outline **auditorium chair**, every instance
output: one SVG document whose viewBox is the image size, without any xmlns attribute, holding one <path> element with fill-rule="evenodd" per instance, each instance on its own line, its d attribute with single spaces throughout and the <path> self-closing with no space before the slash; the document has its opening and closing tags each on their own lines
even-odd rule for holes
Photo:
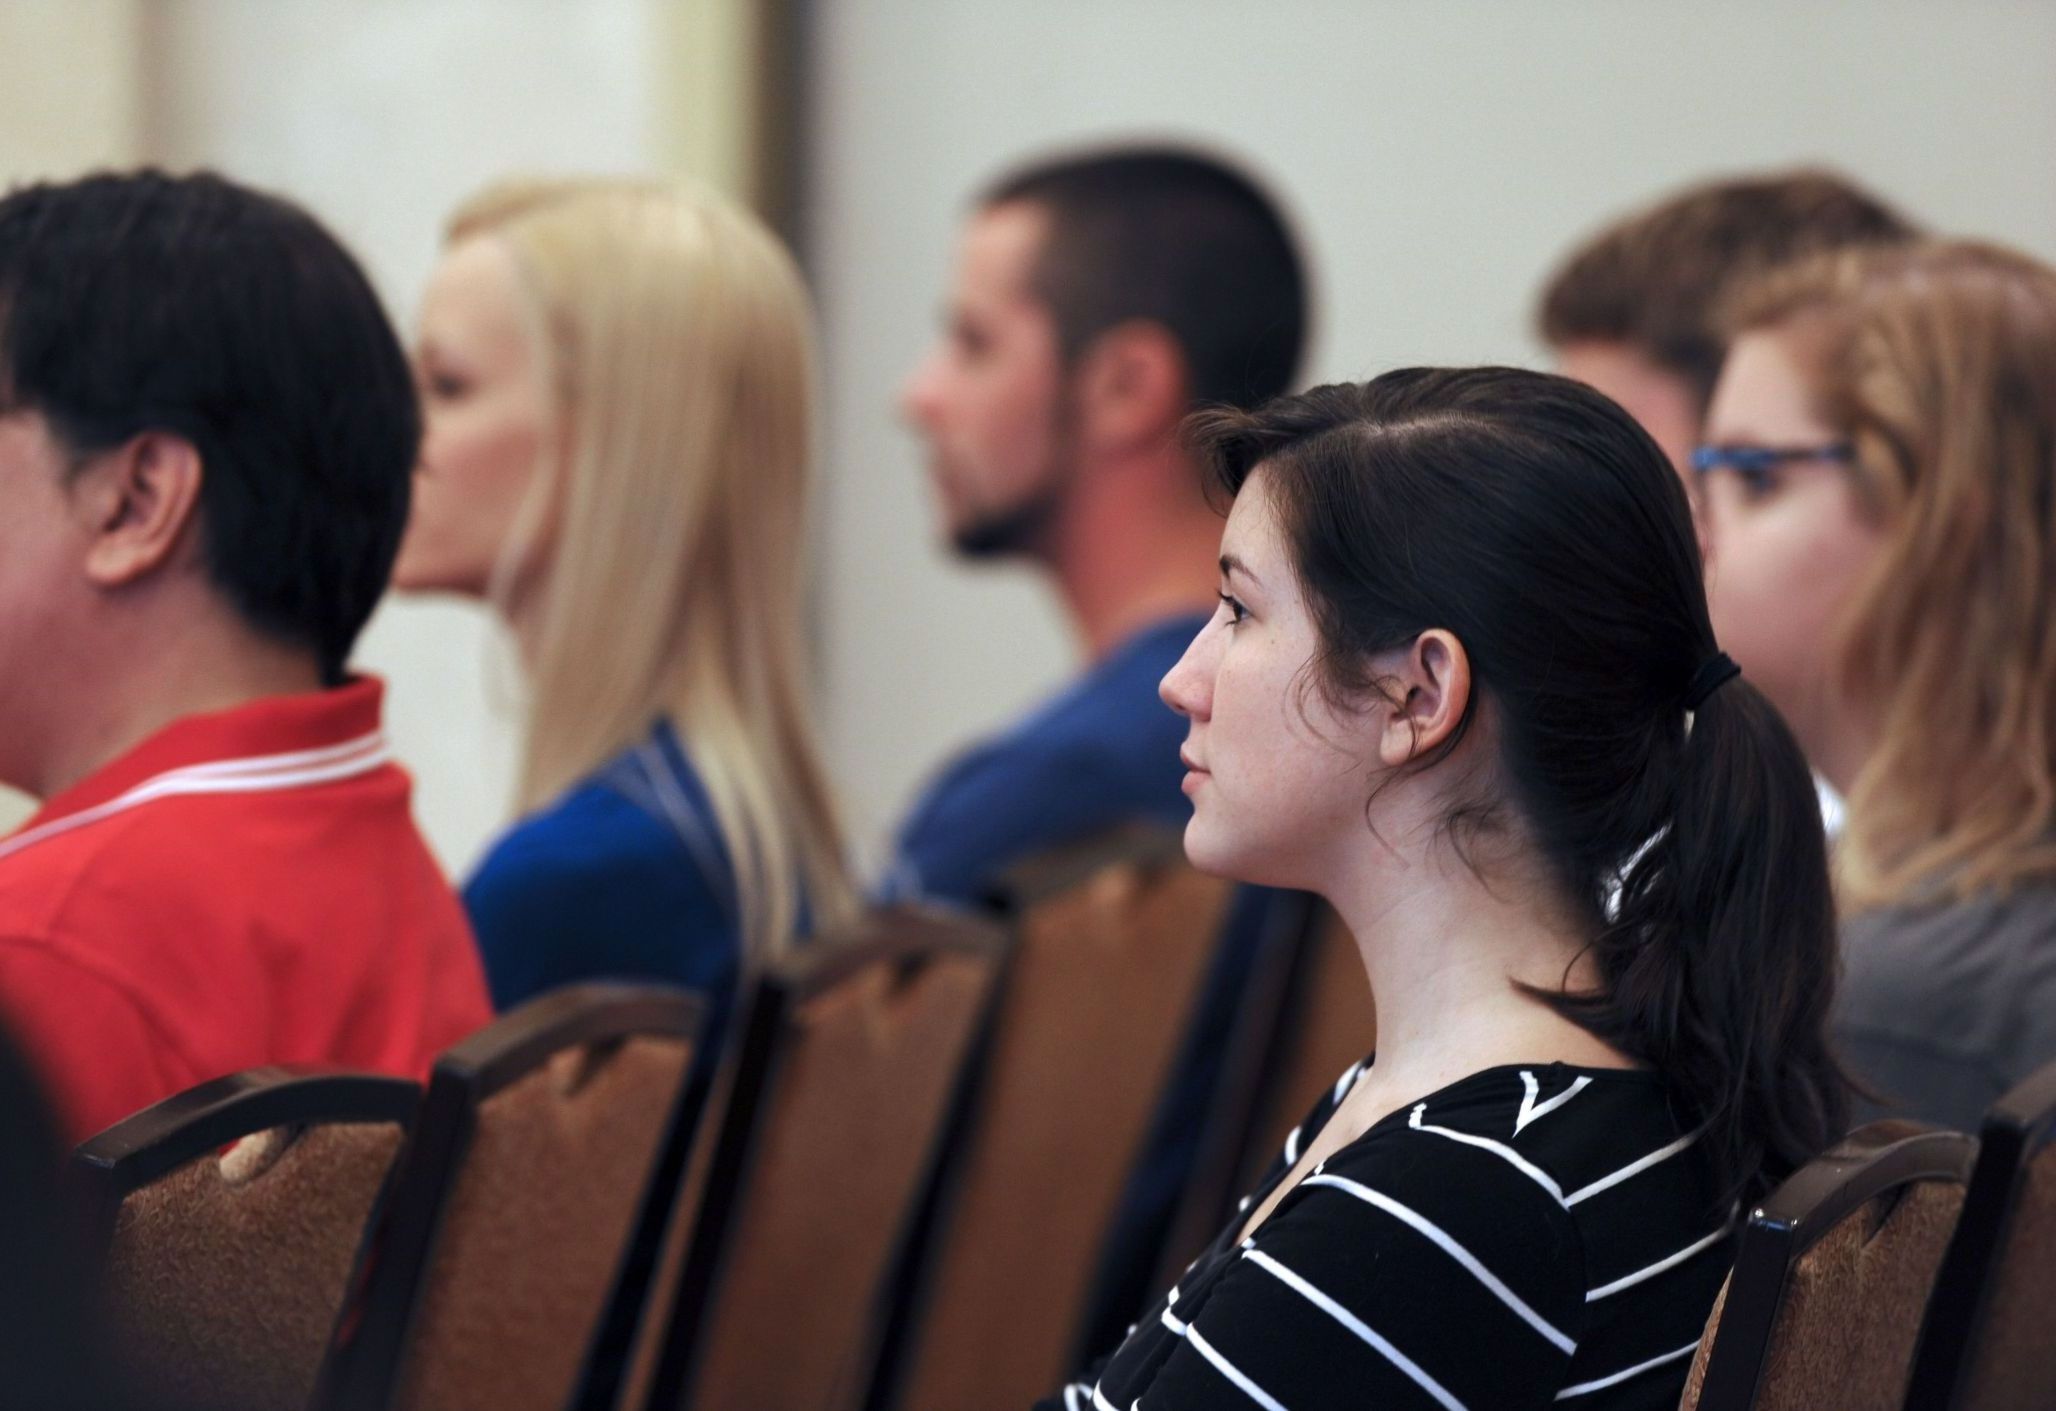
<svg viewBox="0 0 2056 1411">
<path fill-rule="evenodd" d="M 108 1314 L 115 1346 L 133 1378 L 172 1404 L 238 1407 L 246 1411 L 300 1411 L 307 1403 L 368 1223 L 421 1097 L 418 1084 L 395 1078 L 271 1066 L 214 1080 L 152 1106 L 90 1139 L 76 1150 L 68 1175 L 104 1248 Z"/>
<path fill-rule="evenodd" d="M 1194 1256 L 1217 1236 L 1236 1203 L 1268 1162 L 1287 1131 L 1346 1067 L 1369 1054 L 1374 1023 L 1361 963 L 1332 910 L 1310 894 L 1246 887 L 1237 898 L 1238 924 L 1261 926 L 1260 936 L 1226 1042 L 1219 1073 L 1202 1116 L 1199 1149 L 1144 1295 L 1129 1298 L 1115 1322 L 1111 1306 L 1097 1310 L 1102 1332 L 1119 1330 L 1183 1272 Z M 1296 1113 L 1273 1140 L 1270 1131 L 1278 1115 L 1296 1108 Z M 1339 1056 L 1325 1080 L 1314 1075 Z"/>
<path fill-rule="evenodd" d="M 1006 933 L 988 922 L 936 911 L 896 908 L 868 915 L 846 934 L 828 936 L 768 967 L 741 1014 L 734 1073 L 701 1200 L 692 1220 L 676 1300 L 660 1328 L 662 1350 L 645 1405 L 655 1411 L 686 1407 L 843 1410 L 862 1400 L 876 1349 L 881 1296 L 902 1257 L 910 1219 L 932 1174 L 946 1119 L 963 1091 L 967 1059 L 989 1019 L 1005 951 Z"/>
<path fill-rule="evenodd" d="M 2056 1141 L 2056 1063 L 2024 1080 L 1995 1104 L 1982 1123 L 1978 1158 L 1967 1185 L 1961 1219 L 1942 1264 L 1914 1368 L 1907 1406 L 1985 1411 L 2041 1411 L 2056 1406 Z"/>
<path fill-rule="evenodd" d="M 1278 1157 L 1288 1135 L 1349 1068 L 1369 1058 L 1376 1043 L 1376 1016 L 1362 958 L 1353 937 L 1338 915 L 1325 904 L 1316 904 L 1296 959 L 1288 993 L 1278 1018 L 1272 1048 L 1266 1057 L 1258 1105 L 1245 1138 L 1235 1193 L 1247 1192 Z"/>
<path fill-rule="evenodd" d="M 1232 884 L 1202 875 L 1186 864 L 1177 831 L 1129 830 L 1111 839 L 1034 861 L 1010 874 L 1001 899 L 1016 939 L 967 1121 L 946 1159 L 908 1296 L 897 1306 L 870 1404 L 919 1411 L 1030 1404 L 1069 1373 L 1096 1260 L 1163 1090 L 1217 943 Z"/>
<path fill-rule="evenodd" d="M 704 1095 L 704 1068 L 694 1062 L 704 1015 L 699 997 L 663 986 L 596 983 L 570 987 L 540 997 L 451 1048 L 434 1066 L 417 1123 L 319 1382 L 316 1411 L 561 1411 L 579 1389 L 589 1348 L 614 1302 L 624 1251 L 650 1206 L 670 1199 L 651 1174 L 671 1136 L 694 1127 Z"/>
<path fill-rule="evenodd" d="M 1680 1411 L 1816 1411 L 1897 1411 L 1905 1394 L 1914 1347 L 1943 1252 L 1955 1227 L 1978 1143 L 1967 1136 L 1891 1120 L 1862 1127 L 1792 1176 L 1751 1211 L 1738 1243 L 1735 1267 L 1715 1306 L 1688 1376 Z"/>
</svg>

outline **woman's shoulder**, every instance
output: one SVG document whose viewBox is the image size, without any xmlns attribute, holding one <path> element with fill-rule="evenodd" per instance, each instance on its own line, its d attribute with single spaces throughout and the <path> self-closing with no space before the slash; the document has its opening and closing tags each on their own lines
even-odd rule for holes
<svg viewBox="0 0 2056 1411">
<path fill-rule="evenodd" d="M 500 873 L 551 876 L 604 872 L 659 860 L 669 861 L 678 845 L 667 829 L 647 812 L 597 777 L 588 777 L 549 803 L 517 819 L 493 842 L 479 868 L 479 877 Z"/>
<path fill-rule="evenodd" d="M 1723 1207 L 1709 1166 L 1698 1151 L 1701 1130 L 1674 1107 L 1668 1087 L 1655 1072 L 1539 1064 L 1494 1068 L 1469 1076 L 1394 1113 L 1328 1159 L 1306 1182 L 1309 1192 L 1326 1190 L 1325 1219 L 1396 1219 L 1512 1283 L 1517 1270 L 1538 1289 L 1575 1289 L 1574 1306 L 1597 1304 L 1635 1284 L 1688 1264 L 1687 1283 L 1723 1254 L 1735 1211 Z"/>
<path fill-rule="evenodd" d="M 1851 968 L 1895 970 L 1906 965 L 1923 974 L 1932 970 L 1938 958 L 1998 956 L 2023 947 L 2038 947 L 2056 938 L 2056 879 L 2038 879 L 2003 888 L 1980 889 L 1967 895 L 1937 893 L 1856 912 L 1843 922 L 1844 945 Z"/>
<path fill-rule="evenodd" d="M 515 821 L 491 846 L 466 888 L 467 897 L 479 891 L 525 894 L 592 891 L 622 885 L 699 883 L 713 888 L 716 869 L 726 869 L 717 828 L 699 779 L 667 728 L 661 725 L 655 734 L 602 765 L 543 806 Z"/>
<path fill-rule="evenodd" d="M 1928 1035 L 1939 1048 L 1952 1048 L 1952 1040 L 1979 1043 L 1993 1015 L 2033 1009 L 2056 994 L 2056 972 L 2045 961 L 2056 941 L 2056 883 L 2039 881 L 1965 896 L 1936 896 L 1858 912 L 1844 921 L 1842 933 L 1844 968 L 1837 1003 L 1837 1023 L 1857 1030 Z"/>
<path fill-rule="evenodd" d="M 1693 1148 L 1699 1135 L 1674 1108 L 1667 1085 L 1650 1070 L 1598 1068 L 1551 1063 L 1498 1066 L 1472 1074 L 1420 1099 L 1378 1123 L 1329 1163 L 1331 1167 L 1356 1164 L 1539 1192 L 1549 1204 L 1570 1212 Z M 1688 1160 L 1675 1169 L 1693 1174 L 1697 1164 Z"/>
<path fill-rule="evenodd" d="M 1548 1065 L 1488 1069 L 1425 1098 L 1379 1124 L 1327 1162 L 1320 1178 L 1362 1202 L 1388 1200 L 1403 1205 L 1490 1264 L 1555 1264 L 1558 1276 L 1579 1281 L 1584 1300 L 1595 1304 L 1674 1269 L 1679 1287 L 1691 1295 L 1707 1269 L 1724 1256 L 1735 1221 L 1699 1148 L 1701 1128 L 1675 1109 L 1668 1087 L 1655 1072 Z"/>
<path fill-rule="evenodd" d="M 738 943 L 731 905 L 721 880 L 669 824 L 599 774 L 580 781 L 546 806 L 520 819 L 499 838 L 465 884 L 463 900 L 479 942 L 496 1003 L 502 1008 L 558 983 L 604 975 L 647 977 L 700 986 L 717 986 L 732 969 Z"/>
</svg>

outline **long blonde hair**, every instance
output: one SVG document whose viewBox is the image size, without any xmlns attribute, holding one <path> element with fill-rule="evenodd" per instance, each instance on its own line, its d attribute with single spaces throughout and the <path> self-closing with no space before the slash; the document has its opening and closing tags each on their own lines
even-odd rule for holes
<svg viewBox="0 0 2056 1411">
<path fill-rule="evenodd" d="M 467 201 L 448 222 L 447 243 L 483 236 L 503 242 L 517 262 L 554 392 L 563 452 L 539 473 L 502 567 L 523 553 L 522 537 L 552 522 L 551 556 L 533 604 L 528 646 L 529 709 L 518 799 L 532 809 L 645 737 L 660 716 L 673 722 L 707 790 L 734 870 L 745 956 L 762 958 L 786 947 L 806 912 L 817 927 L 842 921 L 857 905 L 831 788 L 811 721 L 803 622 L 813 363 L 810 305 L 792 259 L 756 220 L 712 193 L 668 184 L 596 178 L 502 183 Z"/>
<path fill-rule="evenodd" d="M 1812 351 L 1812 390 L 1821 413 L 1853 441 L 1858 492 L 1886 539 L 1843 620 L 1839 664 L 1844 690 L 1878 704 L 1878 744 L 1854 781 L 1836 864 L 1844 903 L 1855 910 L 1906 901 L 1927 890 L 1952 897 L 2056 874 L 2056 270 L 2014 252 L 1969 242 L 1936 242 L 1890 251 L 1850 252 L 1786 272 L 1740 294 L 1728 320 L 1733 330 L 1803 327 Z"/>
</svg>

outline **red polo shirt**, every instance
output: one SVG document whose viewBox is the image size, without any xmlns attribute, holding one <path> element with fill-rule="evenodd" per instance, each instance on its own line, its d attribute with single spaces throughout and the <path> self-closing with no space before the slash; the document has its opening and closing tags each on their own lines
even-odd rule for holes
<svg viewBox="0 0 2056 1411">
<path fill-rule="evenodd" d="M 380 726 L 382 683 L 360 678 L 332 691 L 271 699 L 180 720 L 53 799 L 17 833 L 0 840 L 0 1010 L 40 1069 L 73 1138 L 83 1138 L 159 1099 L 223 1074 L 276 1062 L 321 1062 L 418 1077 L 439 1051 L 488 1022 L 491 1013 L 474 941 L 460 906 L 411 819 L 409 777 L 389 759 Z"/>
</svg>

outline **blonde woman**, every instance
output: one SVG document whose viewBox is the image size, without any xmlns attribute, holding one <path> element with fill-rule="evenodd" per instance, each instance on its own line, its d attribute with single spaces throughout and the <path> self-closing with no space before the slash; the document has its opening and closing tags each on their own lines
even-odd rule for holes
<svg viewBox="0 0 2056 1411">
<path fill-rule="evenodd" d="M 788 255 L 756 221 L 712 195 L 644 182 L 589 180 L 497 186 L 457 210 L 422 306 L 417 356 L 427 424 L 414 511 L 395 575 L 400 589 L 446 591 L 488 600 L 512 628 L 530 693 L 517 823 L 497 842 L 464 891 L 500 1008 L 562 983 L 600 976 L 658 977 L 724 994 L 743 960 L 770 955 L 854 905 L 830 793 L 809 719 L 801 613 L 810 428 L 811 354 L 808 301 Z"/>
<path fill-rule="evenodd" d="M 1749 291 L 1735 311 L 1736 335 L 1709 414 L 1708 444 L 1699 453 L 1711 547 L 1711 603 L 1718 637 L 1785 713 L 1814 764 L 1848 800 L 1837 859 L 1847 973 L 1836 1028 L 1855 1073 L 1916 1117 L 1972 1126 L 1994 1096 L 2056 1054 L 2056 270 L 1988 245 L 1938 244 L 1846 256 L 1800 268 Z"/>
</svg>

